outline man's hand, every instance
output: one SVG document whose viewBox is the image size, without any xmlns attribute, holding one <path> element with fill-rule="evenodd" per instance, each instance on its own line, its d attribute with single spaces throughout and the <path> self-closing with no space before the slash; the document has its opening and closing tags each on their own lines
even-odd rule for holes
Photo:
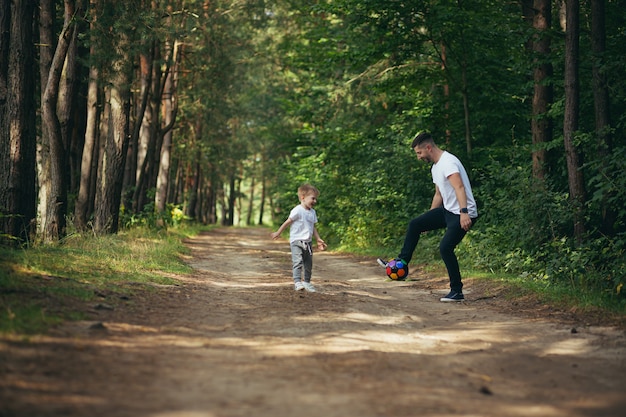
<svg viewBox="0 0 626 417">
<path fill-rule="evenodd" d="M 472 225 L 472 221 L 468 213 L 461 213 L 460 216 L 460 224 L 462 229 L 468 232 Z"/>
</svg>

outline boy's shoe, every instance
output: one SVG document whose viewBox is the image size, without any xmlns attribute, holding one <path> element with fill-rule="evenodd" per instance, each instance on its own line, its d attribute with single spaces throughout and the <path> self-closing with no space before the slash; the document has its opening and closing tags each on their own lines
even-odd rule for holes
<svg viewBox="0 0 626 417">
<path fill-rule="evenodd" d="M 298 281 L 296 282 L 295 283 L 295 291 L 301 291 L 305 289 L 305 287 L 302 282 Z"/>
<path fill-rule="evenodd" d="M 387 264 L 387 262 L 381 258 L 379 258 L 378 257 L 377 262 L 381 267 L 386 268 Z"/>
<path fill-rule="evenodd" d="M 464 300 L 464 296 L 462 292 L 460 292 L 450 291 L 446 296 L 440 299 L 441 302 L 459 302 Z"/>
<path fill-rule="evenodd" d="M 314 286 L 309 282 L 303 282 L 304 289 L 309 292 L 316 292 L 316 290 Z"/>
</svg>

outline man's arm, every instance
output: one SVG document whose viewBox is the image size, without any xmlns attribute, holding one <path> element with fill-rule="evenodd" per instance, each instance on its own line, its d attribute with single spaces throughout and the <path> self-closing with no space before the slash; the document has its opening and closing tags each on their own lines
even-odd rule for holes
<svg viewBox="0 0 626 417">
<path fill-rule="evenodd" d="M 467 196 L 465 190 L 465 188 L 459 173 L 453 173 L 448 177 L 449 183 L 453 186 L 458 203 L 460 208 L 467 208 Z M 467 231 L 472 226 L 472 222 L 468 213 L 461 213 L 460 223 L 462 228 Z"/>
<path fill-rule="evenodd" d="M 443 204 L 443 198 L 438 187 L 436 186 L 435 185 L 436 190 L 432 200 L 431 206 L 431 210 L 442 206 Z"/>
</svg>

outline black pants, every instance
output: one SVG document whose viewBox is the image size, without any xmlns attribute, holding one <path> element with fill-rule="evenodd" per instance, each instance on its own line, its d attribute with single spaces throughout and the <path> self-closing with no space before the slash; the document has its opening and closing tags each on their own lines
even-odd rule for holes
<svg viewBox="0 0 626 417">
<path fill-rule="evenodd" d="M 454 251 L 456 247 L 461 241 L 466 234 L 465 230 L 460 227 L 460 216 L 452 213 L 441 207 L 431 210 L 417 217 L 410 221 L 406 234 L 403 247 L 399 257 L 408 263 L 411 259 L 418 243 L 422 232 L 446 228 L 446 230 L 439 247 L 441 256 L 446 266 L 450 281 L 450 287 L 452 291 L 461 292 L 463 286 L 458 261 Z M 472 219 L 472 225 L 477 220 Z"/>
</svg>

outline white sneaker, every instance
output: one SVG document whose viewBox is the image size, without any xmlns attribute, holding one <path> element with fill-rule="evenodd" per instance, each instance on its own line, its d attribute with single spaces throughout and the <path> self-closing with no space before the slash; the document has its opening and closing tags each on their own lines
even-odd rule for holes
<svg viewBox="0 0 626 417">
<path fill-rule="evenodd" d="M 295 283 L 295 291 L 301 291 L 305 289 L 305 287 L 302 282 L 298 281 L 296 282 Z"/>
<path fill-rule="evenodd" d="M 302 283 L 307 292 L 316 292 L 316 290 L 313 285 L 309 282 L 306 282 Z"/>
</svg>

